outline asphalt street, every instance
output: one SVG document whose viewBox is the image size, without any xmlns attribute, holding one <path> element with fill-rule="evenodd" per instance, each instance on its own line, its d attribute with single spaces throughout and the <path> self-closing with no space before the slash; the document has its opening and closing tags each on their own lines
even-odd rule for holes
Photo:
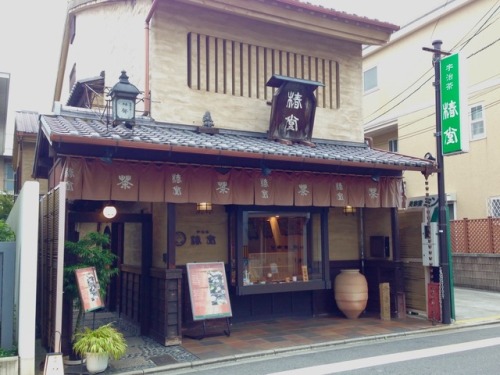
<svg viewBox="0 0 500 375">
<path fill-rule="evenodd" d="M 341 346 L 298 352 L 287 352 L 279 356 L 248 359 L 225 364 L 214 363 L 198 368 L 171 370 L 167 372 L 154 372 L 158 374 L 178 375 L 185 374 L 222 375 L 299 375 L 307 374 L 322 375 L 348 373 L 352 375 L 365 375 L 377 373 L 394 375 L 449 374 L 459 375 L 488 374 L 499 374 L 500 368 L 497 360 L 500 349 L 500 322 L 481 325 L 476 325 L 457 330 L 439 330 L 380 340 L 351 343 Z"/>
</svg>

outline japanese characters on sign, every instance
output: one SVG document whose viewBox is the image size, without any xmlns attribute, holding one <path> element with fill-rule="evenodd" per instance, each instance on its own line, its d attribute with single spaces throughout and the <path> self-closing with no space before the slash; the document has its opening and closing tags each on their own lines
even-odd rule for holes
<svg viewBox="0 0 500 375">
<path fill-rule="evenodd" d="M 323 86 L 321 82 L 298 79 L 277 75 L 273 75 L 266 85 L 278 88 L 275 93 L 273 99 L 270 123 L 269 138 L 299 142 L 303 141 L 307 142 L 311 140 L 313 128 L 316 105 L 316 99 L 314 92 L 318 86 Z"/>
<path fill-rule="evenodd" d="M 100 293 L 100 288 L 95 267 L 88 267 L 75 270 L 75 274 L 79 292 L 81 304 L 85 312 L 93 311 L 104 307 L 104 303 L 101 298 Z"/>
<path fill-rule="evenodd" d="M 67 199 L 77 199 L 187 203 L 210 202 L 214 205 L 226 205 L 231 204 L 252 205 L 342 207 L 349 205 L 355 207 L 402 207 L 402 179 L 397 177 L 385 177 L 376 182 L 367 176 L 350 177 L 339 175 L 328 175 L 305 172 L 297 173 L 289 173 L 281 171 L 273 171 L 272 175 L 265 175 L 259 170 L 252 171 L 233 169 L 223 174 L 209 167 L 195 167 L 188 166 L 141 164 L 130 165 L 116 161 L 112 166 L 96 161 L 91 162 L 78 158 L 72 158 L 67 160 L 61 172 L 61 178 L 67 182 Z"/>
<path fill-rule="evenodd" d="M 464 70 L 461 55 L 458 53 L 443 58 L 440 62 L 440 78 L 441 101 L 441 134 L 443 155 L 464 152 L 468 151 L 467 109 L 465 97 Z"/>
<path fill-rule="evenodd" d="M 210 262 L 206 263 L 187 263 L 186 265 L 193 318 L 194 321 L 209 319 L 231 317 L 232 313 L 224 265 L 222 262 Z"/>
</svg>

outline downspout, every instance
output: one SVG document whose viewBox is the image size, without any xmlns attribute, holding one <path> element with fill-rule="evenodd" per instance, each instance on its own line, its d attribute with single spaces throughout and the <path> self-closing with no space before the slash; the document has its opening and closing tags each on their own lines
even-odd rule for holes
<svg viewBox="0 0 500 375">
<path fill-rule="evenodd" d="M 144 116 L 149 116 L 151 111 L 151 104 L 150 81 L 150 69 L 149 52 L 150 30 L 150 22 L 155 12 L 160 0 L 154 0 L 145 21 L 145 93 Z"/>
<path fill-rule="evenodd" d="M 361 269 L 361 273 L 365 275 L 365 240 L 364 236 L 365 236 L 364 215 L 364 210 L 361 206 L 361 208 L 359 208 L 359 237 L 360 251 Z"/>
</svg>

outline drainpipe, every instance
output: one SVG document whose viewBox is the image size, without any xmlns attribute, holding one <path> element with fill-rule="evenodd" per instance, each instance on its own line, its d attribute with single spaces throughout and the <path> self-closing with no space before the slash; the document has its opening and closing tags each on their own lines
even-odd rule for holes
<svg viewBox="0 0 500 375">
<path fill-rule="evenodd" d="M 365 236 L 364 215 L 364 210 L 361 206 L 359 209 L 359 239 L 360 247 L 361 269 L 361 273 L 365 275 L 365 240 L 364 236 Z"/>
<path fill-rule="evenodd" d="M 145 21 L 145 97 L 145 101 L 144 116 L 149 116 L 151 111 L 151 103 L 150 82 L 149 78 L 150 74 L 149 49 L 150 33 L 150 22 L 155 12 L 160 0 L 154 0 Z"/>
</svg>

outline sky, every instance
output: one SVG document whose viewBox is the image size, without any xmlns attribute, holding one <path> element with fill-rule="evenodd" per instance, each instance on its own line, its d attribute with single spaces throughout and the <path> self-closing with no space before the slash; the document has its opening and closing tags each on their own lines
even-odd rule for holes
<svg viewBox="0 0 500 375">
<path fill-rule="evenodd" d="M 0 2 L 0 73 L 9 73 L 11 78 L 9 96 L 7 126 L 7 139 L 12 141 L 15 111 L 28 110 L 43 113 L 50 113 L 52 109 L 54 91 L 64 24 L 67 6 L 66 0 L 12 0 Z M 449 0 L 420 0 L 416 1 L 398 0 L 306 0 L 305 2 L 394 24 L 402 26 L 418 15 L 422 15 Z M 11 153 L 12 147 L 8 142 L 6 146 L 6 154 Z"/>
</svg>

